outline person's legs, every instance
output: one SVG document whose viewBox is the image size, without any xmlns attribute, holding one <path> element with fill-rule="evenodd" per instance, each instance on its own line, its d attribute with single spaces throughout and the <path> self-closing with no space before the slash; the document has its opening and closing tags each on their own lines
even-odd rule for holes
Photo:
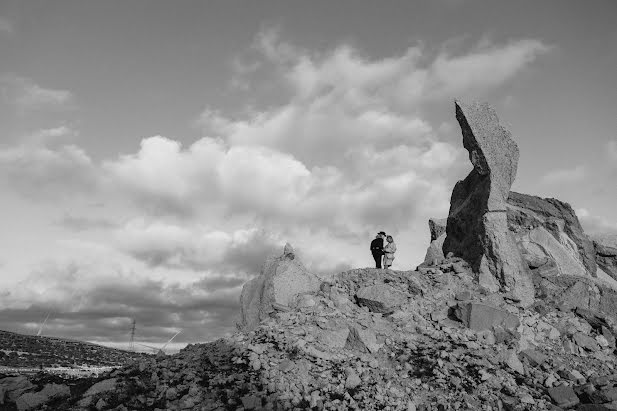
<svg viewBox="0 0 617 411">
<path fill-rule="evenodd" d="M 382 255 L 377 253 L 372 253 L 374 260 L 375 260 L 376 268 L 380 268 L 383 266 L 381 265 L 382 259 Z"/>
</svg>

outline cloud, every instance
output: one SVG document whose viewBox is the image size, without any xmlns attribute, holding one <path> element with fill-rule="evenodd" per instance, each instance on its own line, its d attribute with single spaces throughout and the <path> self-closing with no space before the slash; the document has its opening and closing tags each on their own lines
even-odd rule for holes
<svg viewBox="0 0 617 411">
<path fill-rule="evenodd" d="M 27 333 L 35 333 L 46 314 L 51 313 L 43 334 L 102 341 L 127 341 L 132 319 L 137 321 L 137 338 L 143 341 L 158 342 L 169 339 L 175 331 L 183 330 L 176 342 L 200 342 L 212 340 L 234 329 L 233 317 L 239 312 L 239 285 L 232 276 L 226 285 L 222 277 L 211 280 L 204 278 L 185 285 L 169 284 L 135 275 L 130 272 L 115 271 L 92 264 L 71 262 L 66 264 L 50 263 L 42 265 L 5 296 L 0 303 L 0 328 Z"/>
<path fill-rule="evenodd" d="M 70 127 L 65 125 L 55 127 L 40 129 L 25 138 L 26 142 L 29 144 L 40 145 L 44 145 L 55 142 L 61 138 L 66 137 L 78 135 L 77 131 Z"/>
<path fill-rule="evenodd" d="M 255 229 L 241 229 L 230 232 L 195 228 L 191 229 L 178 225 L 156 221 L 147 224 L 144 220 L 132 220 L 116 233 L 119 248 L 135 258 L 144 262 L 153 268 L 158 266 L 199 271 L 213 271 L 240 274 L 246 279 L 248 275 L 253 275 L 257 274 L 266 256 L 282 247 L 282 241 L 263 230 Z"/>
<path fill-rule="evenodd" d="M 600 216 L 593 215 L 586 209 L 582 208 L 576 210 L 576 213 L 586 234 L 613 234 L 617 235 L 617 221 L 612 221 L 604 217 Z"/>
<path fill-rule="evenodd" d="M 12 75 L 3 75 L 0 79 L 0 85 L 2 89 L 4 97 L 16 106 L 21 111 L 48 109 L 60 109 L 69 108 L 74 105 L 74 96 L 69 90 L 46 88 L 39 85 L 29 78 Z"/>
<path fill-rule="evenodd" d="M 611 140 L 607 142 L 606 146 L 607 150 L 607 154 L 609 158 L 610 161 L 617 163 L 617 140 Z"/>
<path fill-rule="evenodd" d="M 22 194 L 34 198 L 44 198 L 62 196 L 92 190 L 97 178 L 96 170 L 92 161 L 82 148 L 72 145 L 63 146 L 57 149 L 52 149 L 42 146 L 31 146 L 23 145 L 0 150 L 0 180 L 4 180 L 16 190 Z"/>
<path fill-rule="evenodd" d="M 13 34 L 14 30 L 13 25 L 9 20 L 1 16 L 0 17 L 0 32 L 4 32 L 8 34 Z"/>
<path fill-rule="evenodd" d="M 377 104 L 388 100 L 407 107 L 415 105 L 424 100 L 451 99 L 471 91 L 475 94 L 503 84 L 542 54 L 550 51 L 550 46 L 533 39 L 521 39 L 501 45 L 495 45 L 488 41 L 481 41 L 473 48 L 464 52 L 455 53 L 445 46 L 434 58 L 420 45 L 409 47 L 402 55 L 372 60 L 362 56 L 359 51 L 348 45 L 342 45 L 326 53 L 311 53 L 281 40 L 277 30 L 268 30 L 257 36 L 256 47 L 266 59 L 282 72 L 297 98 L 303 99 L 329 96 L 362 104 Z"/>
<path fill-rule="evenodd" d="M 60 219 L 56 222 L 58 225 L 68 229 L 72 231 L 81 231 L 103 229 L 108 229 L 115 228 L 116 224 L 106 219 L 100 218 L 92 218 L 76 216 L 73 216 L 67 213 Z"/>
<path fill-rule="evenodd" d="M 587 174 L 587 169 L 583 166 L 580 165 L 573 168 L 562 169 L 558 169 L 550 171 L 541 177 L 541 182 L 545 184 L 563 184 L 579 182 L 583 180 Z"/>
<path fill-rule="evenodd" d="M 498 45 L 485 41 L 469 50 L 454 52 L 446 48 L 433 57 L 421 46 L 410 47 L 402 54 L 380 59 L 371 59 L 349 45 L 343 45 L 322 53 L 305 50 L 281 40 L 275 31 L 263 31 L 255 40 L 258 62 L 243 62 L 247 70 L 235 69 L 236 76 L 243 73 L 250 78 L 269 64 L 271 74 L 290 91 L 289 100 L 277 106 L 233 117 L 213 108 L 205 109 L 197 120 L 207 135 L 188 147 L 161 135 L 143 139 L 138 152 L 105 162 L 103 166 L 114 186 L 119 186 L 150 215 L 190 219 L 198 215 L 247 216 L 256 224 L 277 228 L 309 225 L 316 231 L 330 231 L 344 237 L 362 235 L 385 224 L 406 228 L 417 218 L 444 208 L 460 164 L 459 149 L 439 137 L 439 132 L 421 115 L 423 104 L 461 93 L 478 94 L 504 84 L 550 48 L 538 40 L 525 39 Z"/>
</svg>

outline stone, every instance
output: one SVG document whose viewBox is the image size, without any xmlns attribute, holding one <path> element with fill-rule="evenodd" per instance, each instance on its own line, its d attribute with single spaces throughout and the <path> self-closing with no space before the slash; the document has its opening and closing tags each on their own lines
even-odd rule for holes
<svg viewBox="0 0 617 411">
<path fill-rule="evenodd" d="M 594 329 L 598 331 L 601 331 L 603 327 L 608 327 L 608 325 L 605 316 L 601 313 L 591 310 L 580 307 L 576 307 L 574 311 L 576 315 L 582 318 Z"/>
<path fill-rule="evenodd" d="M 583 384 L 586 382 L 586 378 L 577 370 L 572 370 L 570 371 L 575 380 L 578 384 Z"/>
<path fill-rule="evenodd" d="M 616 409 L 613 407 L 609 408 L 603 405 L 597 404 L 582 404 L 577 407 L 576 411 L 608 411 Z"/>
<path fill-rule="evenodd" d="M 386 284 L 377 284 L 372 286 L 362 287 L 357 291 L 356 296 L 359 305 L 368 307 L 370 311 L 385 314 L 394 312 L 396 308 L 407 302 L 408 295 Z"/>
<path fill-rule="evenodd" d="M 26 376 L 20 375 L 21 376 L 7 377 L 0 379 L 0 389 L 4 394 L 4 399 L 13 402 L 20 396 L 24 393 L 36 387 L 30 382 Z"/>
<path fill-rule="evenodd" d="M 350 331 L 346 326 L 342 328 L 333 330 L 319 330 L 317 336 L 317 341 L 329 349 L 339 349 L 345 347 Z"/>
<path fill-rule="evenodd" d="M 428 223 L 431 236 L 431 241 L 434 241 L 440 237 L 441 235 L 446 233 L 447 219 L 445 218 L 438 219 L 436 218 L 431 218 Z"/>
<path fill-rule="evenodd" d="M 556 405 L 563 408 L 568 408 L 576 406 L 580 402 L 578 397 L 572 388 L 568 386 L 560 386 L 556 387 L 548 388 L 548 393 L 551 398 Z"/>
<path fill-rule="evenodd" d="M 97 410 L 98 411 L 104 410 L 104 409 L 108 408 L 109 405 L 108 404 L 105 400 L 101 398 L 96 402 L 95 407 Z"/>
<path fill-rule="evenodd" d="M 517 316 L 504 310 L 481 303 L 475 302 L 459 303 L 454 311 L 455 316 L 469 328 L 476 331 L 492 329 L 495 326 L 500 326 L 507 330 L 514 330 L 519 326 L 520 322 Z"/>
<path fill-rule="evenodd" d="M 446 233 L 444 233 L 438 237 L 438 238 L 431 242 L 427 250 L 424 260 L 423 265 L 428 266 L 432 266 L 440 264 L 446 259 L 443 252 L 443 244 L 446 237 Z"/>
<path fill-rule="evenodd" d="M 573 339 L 576 344 L 580 347 L 584 348 L 590 351 L 596 351 L 600 350 L 600 346 L 595 339 L 581 332 L 578 332 L 573 335 Z"/>
<path fill-rule="evenodd" d="M 350 328 L 349 336 L 346 343 L 346 348 L 358 350 L 362 352 L 367 352 L 374 353 L 378 351 L 381 347 L 381 345 L 377 343 L 377 339 L 375 334 L 370 328 L 364 329 L 358 326 L 355 326 Z"/>
<path fill-rule="evenodd" d="M 504 363 L 511 369 L 517 372 L 522 375 L 525 375 L 524 366 L 518 357 L 515 350 L 510 350 L 506 353 Z"/>
<path fill-rule="evenodd" d="M 544 354 L 535 350 L 531 349 L 526 349 L 519 352 L 522 357 L 527 359 L 531 365 L 536 366 L 540 366 L 545 363 L 548 357 Z"/>
<path fill-rule="evenodd" d="M 444 255 L 450 253 L 467 261 L 477 275 L 479 284 L 490 291 L 509 290 L 522 306 L 526 307 L 532 304 L 534 299 L 534 288 L 529 269 L 518 248 L 514 236 L 508 229 L 507 202 L 511 186 L 516 176 L 519 153 L 518 147 L 507 130 L 501 126 L 494 110 L 487 104 L 464 104 L 456 101 L 456 117 L 462 129 L 464 147 L 468 150 L 473 169 L 465 179 L 456 184 L 452 193 L 443 249 Z"/>
<path fill-rule="evenodd" d="M 175 387 L 172 387 L 168 388 L 165 395 L 167 400 L 170 401 L 175 400 L 178 396 L 178 392 L 176 388 Z"/>
<path fill-rule="evenodd" d="M 70 396 L 70 390 L 68 386 L 59 384 L 46 384 L 42 390 L 37 392 L 28 392 L 23 394 L 18 398 L 16 400 L 16 406 L 19 411 L 31 410 L 32 409 L 37 408 L 55 399 Z"/>
<path fill-rule="evenodd" d="M 347 376 L 345 383 L 345 388 L 350 389 L 354 389 L 359 386 L 362 382 L 362 381 L 360 377 L 355 371 L 351 371 Z"/>
<path fill-rule="evenodd" d="M 91 386 L 82 396 L 85 397 L 93 396 L 98 394 L 115 390 L 117 385 L 117 378 L 112 378 L 100 381 Z"/>
<path fill-rule="evenodd" d="M 528 266 L 532 266 L 539 267 L 550 262 L 554 268 L 551 272 L 554 275 L 566 275 L 587 277 L 591 276 L 581 260 L 576 245 L 565 233 L 561 234 L 560 240 L 557 239 L 541 225 L 529 231 L 517 234 L 516 237 L 517 243 L 523 252 L 523 256 L 527 261 Z M 539 264 L 540 260 L 544 260 L 544 264 Z"/>
<path fill-rule="evenodd" d="M 295 252 L 293 247 L 290 243 L 286 243 L 284 247 L 283 256 L 287 258 L 294 259 L 295 257 Z"/>
<path fill-rule="evenodd" d="M 241 401 L 243 406 L 245 410 L 254 410 L 261 406 L 261 399 L 258 397 L 254 395 L 249 395 L 241 397 Z"/>
<path fill-rule="evenodd" d="M 466 301 L 471 299 L 471 294 L 469 291 L 465 290 L 466 291 L 461 291 L 455 294 L 455 299 L 458 301 Z"/>
<path fill-rule="evenodd" d="M 295 363 L 292 361 L 288 359 L 284 359 L 279 365 L 279 367 L 278 367 L 281 372 L 286 372 L 290 371 L 295 368 Z"/>
<path fill-rule="evenodd" d="M 307 270 L 298 258 L 294 256 L 291 245 L 287 244 L 283 255 L 279 257 L 269 257 L 262 267 L 260 275 L 244 284 L 240 298 L 241 310 L 241 319 L 239 325 L 242 329 L 250 330 L 257 326 L 262 320 L 269 318 L 269 314 L 274 310 L 273 305 L 290 306 L 299 294 L 319 291 L 322 282 L 320 278 Z"/>
<path fill-rule="evenodd" d="M 582 262 L 587 271 L 594 277 L 596 272 L 595 252 L 593 243 L 585 233 L 572 207 L 568 204 L 553 198 L 542 198 L 511 191 L 508 197 L 508 224 L 511 230 L 517 232 L 525 231 L 539 227 L 542 227 L 551 233 L 556 240 L 572 251 L 572 255 L 578 255 L 577 259 Z"/>
<path fill-rule="evenodd" d="M 606 398 L 607 401 L 617 401 L 617 387 L 608 387 L 601 390 L 602 395 Z"/>
<path fill-rule="evenodd" d="M 595 258 L 598 266 L 607 274 L 612 278 L 617 280 L 617 234 L 598 234 L 590 236 L 593 243 L 595 252 Z"/>
</svg>

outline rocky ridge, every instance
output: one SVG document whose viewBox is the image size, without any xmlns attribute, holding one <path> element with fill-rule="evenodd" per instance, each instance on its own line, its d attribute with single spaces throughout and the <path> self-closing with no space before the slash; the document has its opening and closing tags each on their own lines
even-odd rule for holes
<svg viewBox="0 0 617 411">
<path fill-rule="evenodd" d="M 251 331 L 241 331 L 214 343 L 188 346 L 177 355 L 136 362 L 92 381 L 87 389 L 73 390 L 62 400 L 29 408 L 22 398 L 31 387 L 7 388 L 6 379 L 0 380 L 5 404 L 17 400 L 17 409 L 83 410 L 88 409 L 143 410 L 150 409 L 249 410 L 253 409 L 402 410 L 491 409 L 527 410 L 564 409 L 592 403 L 597 409 L 617 409 L 617 360 L 614 354 L 617 323 L 613 317 L 585 308 L 569 308 L 570 295 L 539 298 L 528 310 L 478 285 L 468 264 L 459 258 L 450 258 L 435 266 L 422 266 L 413 271 L 358 269 L 341 273 L 314 292 L 299 294 L 286 306 L 281 305 Z"/>
</svg>

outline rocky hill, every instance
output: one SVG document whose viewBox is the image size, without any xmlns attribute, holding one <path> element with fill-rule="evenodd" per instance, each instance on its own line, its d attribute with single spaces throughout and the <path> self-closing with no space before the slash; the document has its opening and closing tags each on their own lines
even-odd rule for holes
<svg viewBox="0 0 617 411">
<path fill-rule="evenodd" d="M 50 337 L 27 335 L 0 330 L 0 367 L 21 368 L 33 368 L 93 366 L 97 367 L 112 366 L 122 366 L 131 361 L 147 355 L 105 347 L 100 345 L 74 340 Z"/>
<path fill-rule="evenodd" d="M 559 410 L 563 409 L 596 410 L 617 409 L 617 358 L 615 354 L 617 330 L 617 296 L 614 279 L 617 252 L 612 238 L 587 238 L 570 206 L 563 202 L 510 192 L 518 161 L 518 148 L 488 105 L 456 103 L 456 112 L 474 170 L 454 187 L 448 219 L 430 221 L 431 241 L 425 261 L 412 271 L 358 269 L 342 272 L 325 281 L 308 271 L 288 244 L 280 256 L 268 257 L 260 274 L 243 287 L 238 331 L 230 337 L 209 344 L 189 345 L 178 354 L 140 360 L 93 380 L 75 383 L 14 378 L 0 380 L 0 404 L 18 409 L 89 410 L 291 410 Z"/>
</svg>

